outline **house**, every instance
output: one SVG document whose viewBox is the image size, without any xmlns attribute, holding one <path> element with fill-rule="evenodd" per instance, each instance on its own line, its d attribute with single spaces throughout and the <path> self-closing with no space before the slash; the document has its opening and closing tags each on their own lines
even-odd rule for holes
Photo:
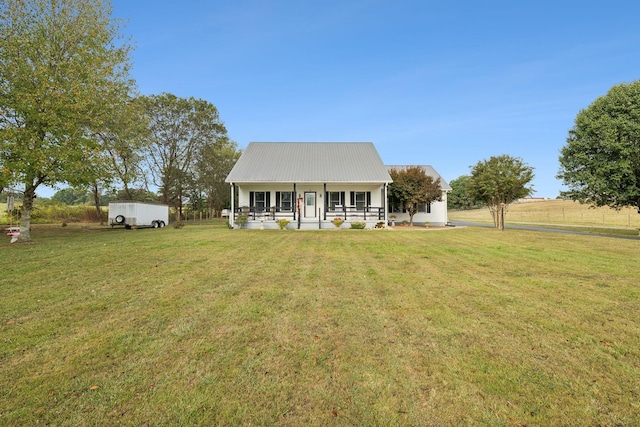
<svg viewBox="0 0 640 427">
<path fill-rule="evenodd" d="M 390 172 L 393 169 L 400 170 L 409 166 L 418 166 L 422 168 L 428 176 L 431 176 L 434 181 L 440 178 L 440 185 L 442 192 L 442 200 L 428 203 L 423 206 L 419 207 L 418 212 L 414 215 L 413 220 L 414 224 L 419 225 L 427 223 L 437 226 L 445 226 L 448 222 L 447 195 L 452 189 L 449 185 L 438 173 L 431 165 L 388 165 L 387 168 Z M 390 203 L 388 214 L 391 217 L 395 217 L 395 222 L 409 221 L 410 216 L 402 206 L 395 206 Z"/>
<path fill-rule="evenodd" d="M 350 222 L 365 222 L 368 229 L 379 223 L 387 224 L 387 189 L 392 180 L 377 151 L 372 143 L 312 143 L 254 142 L 249 144 L 225 180 L 231 185 L 232 199 L 230 226 L 235 227 L 239 214 L 247 218 L 246 228 L 277 228 L 276 219 L 290 220 L 289 228 L 335 228 L 330 220 L 341 217 L 347 223 L 342 227 L 348 227 Z M 237 207 L 235 203 L 237 193 Z"/>
</svg>

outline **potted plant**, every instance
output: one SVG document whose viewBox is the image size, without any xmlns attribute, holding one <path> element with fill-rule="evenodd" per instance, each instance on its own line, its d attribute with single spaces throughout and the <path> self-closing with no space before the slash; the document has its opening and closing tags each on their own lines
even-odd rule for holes
<svg viewBox="0 0 640 427">
<path fill-rule="evenodd" d="M 344 221 L 342 218 L 336 217 L 331 221 L 336 228 L 340 228 Z"/>
<path fill-rule="evenodd" d="M 392 214 L 392 215 L 389 216 L 389 218 L 391 221 L 391 226 L 395 226 L 395 222 L 396 216 Z"/>
</svg>

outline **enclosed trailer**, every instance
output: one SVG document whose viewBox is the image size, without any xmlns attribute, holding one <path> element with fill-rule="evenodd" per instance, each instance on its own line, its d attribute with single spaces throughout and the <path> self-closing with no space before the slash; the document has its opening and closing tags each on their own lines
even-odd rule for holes
<svg viewBox="0 0 640 427">
<path fill-rule="evenodd" d="M 112 227 L 118 225 L 128 228 L 142 228 L 146 227 L 161 228 L 167 225 L 169 221 L 169 207 L 166 205 L 162 205 L 138 202 L 122 201 L 110 202 L 108 214 L 109 218 L 109 223 Z"/>
</svg>

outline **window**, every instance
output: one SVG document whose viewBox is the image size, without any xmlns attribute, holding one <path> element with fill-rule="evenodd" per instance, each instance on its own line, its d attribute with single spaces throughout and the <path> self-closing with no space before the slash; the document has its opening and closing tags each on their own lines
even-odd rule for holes
<svg viewBox="0 0 640 427">
<path fill-rule="evenodd" d="M 344 204 L 344 192 L 327 192 L 327 199 L 329 202 L 329 206 L 330 210 L 336 210 L 336 206 L 343 206 Z"/>
<path fill-rule="evenodd" d="M 351 196 L 350 205 L 356 207 L 356 210 L 361 211 L 365 210 L 365 208 L 370 206 L 371 202 L 371 192 L 351 192 Z"/>
<path fill-rule="evenodd" d="M 401 205 L 398 203 L 392 203 L 391 205 L 390 203 L 389 211 L 392 213 L 401 213 L 405 212 L 405 210 L 402 205 Z"/>
<path fill-rule="evenodd" d="M 265 207 L 265 193 L 263 192 L 255 192 L 254 195 L 254 204 L 256 208 L 260 209 L 264 209 Z"/>
<path fill-rule="evenodd" d="M 293 205 L 295 197 L 293 192 L 276 192 L 276 206 L 282 211 L 293 211 Z"/>
<path fill-rule="evenodd" d="M 263 192 L 250 192 L 250 206 L 255 209 L 256 212 L 262 212 L 269 207 L 270 201 L 269 202 L 270 196 L 270 192 L 266 192 L 262 191 Z"/>
</svg>

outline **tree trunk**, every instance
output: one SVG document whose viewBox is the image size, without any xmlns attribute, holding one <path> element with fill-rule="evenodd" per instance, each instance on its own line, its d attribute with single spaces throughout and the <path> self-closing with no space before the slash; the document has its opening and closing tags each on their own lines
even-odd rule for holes
<svg viewBox="0 0 640 427">
<path fill-rule="evenodd" d="M 97 183 L 96 184 L 94 181 L 92 190 L 93 190 L 94 203 L 95 205 L 97 215 L 99 219 L 100 225 L 104 225 L 104 220 L 100 206 L 100 194 L 99 189 Z"/>
<path fill-rule="evenodd" d="M 33 207 L 33 202 L 35 195 L 36 186 L 31 183 L 28 183 L 25 188 L 23 204 L 22 205 L 20 225 L 20 234 L 18 237 L 18 243 L 28 243 L 32 241 L 30 234 L 31 228 L 30 224 L 31 220 L 31 215 Z"/>
</svg>

